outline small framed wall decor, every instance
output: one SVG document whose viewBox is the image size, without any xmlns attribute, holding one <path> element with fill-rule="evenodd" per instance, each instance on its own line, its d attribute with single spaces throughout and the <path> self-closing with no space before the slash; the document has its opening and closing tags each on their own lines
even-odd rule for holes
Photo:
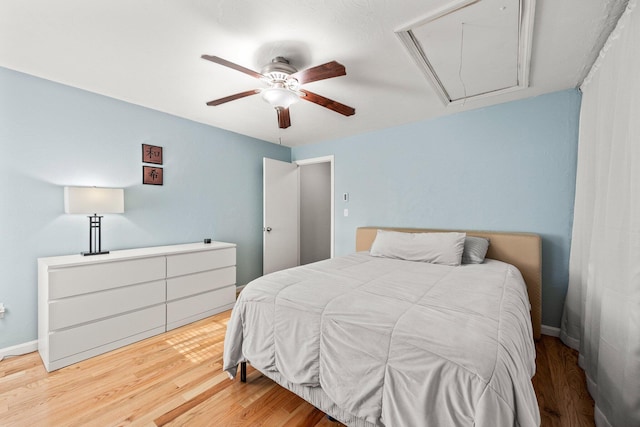
<svg viewBox="0 0 640 427">
<path fill-rule="evenodd" d="M 143 166 L 143 184 L 156 185 L 163 185 L 163 168 L 159 167 L 151 166 Z"/>
<path fill-rule="evenodd" d="M 142 144 L 142 161 L 146 163 L 150 163 L 162 165 L 163 163 L 163 148 L 159 146 L 155 146 L 146 144 Z"/>
</svg>

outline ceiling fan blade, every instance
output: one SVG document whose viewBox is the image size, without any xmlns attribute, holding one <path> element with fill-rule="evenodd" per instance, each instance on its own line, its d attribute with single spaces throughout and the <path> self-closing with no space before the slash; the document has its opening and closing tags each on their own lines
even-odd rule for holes
<svg viewBox="0 0 640 427">
<path fill-rule="evenodd" d="M 276 108 L 278 119 L 279 128 L 284 129 L 288 128 L 291 124 L 290 117 L 290 113 L 288 108 L 276 107 Z"/>
<path fill-rule="evenodd" d="M 331 78 L 346 75 L 346 70 L 343 65 L 335 61 L 332 61 L 327 63 L 294 73 L 293 76 L 302 84 Z"/>
<path fill-rule="evenodd" d="M 355 114 L 355 109 L 346 105 L 306 90 L 301 89 L 299 90 L 306 95 L 301 97 L 301 99 L 314 103 L 329 109 L 346 116 L 350 116 Z"/>
<path fill-rule="evenodd" d="M 238 93 L 225 97 L 207 102 L 207 105 L 211 106 L 215 106 L 231 101 L 238 99 L 256 94 L 261 91 L 257 89 L 252 89 L 254 90 L 249 90 L 244 92 Z"/>
<path fill-rule="evenodd" d="M 242 72 L 251 76 L 259 79 L 263 77 L 263 75 L 254 71 L 231 62 L 216 56 L 202 55 L 201 58 L 208 60 L 233 69 Z"/>
</svg>

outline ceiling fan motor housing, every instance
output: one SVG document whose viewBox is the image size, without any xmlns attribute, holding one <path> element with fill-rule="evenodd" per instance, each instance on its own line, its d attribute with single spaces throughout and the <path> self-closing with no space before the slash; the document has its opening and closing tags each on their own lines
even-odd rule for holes
<svg viewBox="0 0 640 427">
<path fill-rule="evenodd" d="M 290 76 L 298 71 L 295 67 L 293 67 L 285 57 L 276 57 L 261 70 L 261 74 L 269 79 L 269 83 L 274 87 L 284 87 L 295 91 L 299 86 L 298 80 Z"/>
</svg>

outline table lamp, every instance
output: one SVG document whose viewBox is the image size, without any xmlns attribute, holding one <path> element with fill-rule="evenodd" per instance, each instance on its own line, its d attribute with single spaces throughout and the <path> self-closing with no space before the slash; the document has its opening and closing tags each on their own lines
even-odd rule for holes
<svg viewBox="0 0 640 427">
<path fill-rule="evenodd" d="M 103 216 L 97 214 L 118 213 L 124 213 L 124 189 L 88 187 L 64 187 L 65 213 L 72 214 L 89 214 L 89 252 L 82 252 L 82 255 L 89 255 L 108 254 L 110 251 L 102 251 L 101 244 L 101 221 Z"/>
</svg>

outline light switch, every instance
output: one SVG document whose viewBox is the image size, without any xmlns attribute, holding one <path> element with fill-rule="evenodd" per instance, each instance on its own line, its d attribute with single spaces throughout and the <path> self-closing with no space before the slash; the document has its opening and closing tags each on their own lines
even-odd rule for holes
<svg viewBox="0 0 640 427">
<path fill-rule="evenodd" d="M 349 213 L 349 210 L 345 208 L 343 212 L 344 217 L 348 217 Z"/>
</svg>

